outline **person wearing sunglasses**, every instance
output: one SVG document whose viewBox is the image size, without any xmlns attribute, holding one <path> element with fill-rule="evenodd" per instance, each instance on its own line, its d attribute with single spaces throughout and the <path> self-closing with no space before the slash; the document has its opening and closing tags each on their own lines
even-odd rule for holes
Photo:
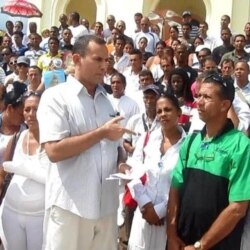
<svg viewBox="0 0 250 250">
<path fill-rule="evenodd" d="M 9 62 L 12 54 L 12 49 L 9 47 L 4 47 L 6 48 L 2 48 L 1 52 L 2 62 L 2 67 L 6 75 L 6 76 L 12 73 L 8 65 Z"/>
<path fill-rule="evenodd" d="M 5 84 L 7 91 L 10 91 L 12 88 L 13 81 L 17 81 L 23 84 L 28 85 L 28 71 L 30 63 L 30 59 L 24 56 L 19 56 L 16 61 L 16 66 L 17 75 L 16 75 L 12 78 L 11 78 L 7 81 L 5 81 Z M 15 61 L 13 61 L 14 62 L 15 64 Z"/>
<path fill-rule="evenodd" d="M 250 173 L 249 169 L 250 163 L 250 142 L 246 135 L 234 128 L 232 121 L 228 117 L 228 112 L 233 102 L 235 94 L 233 83 L 223 78 L 219 75 L 214 73 L 205 77 L 202 82 L 197 97 L 197 106 L 200 119 L 205 123 L 204 128 L 199 132 L 188 137 L 184 142 L 181 147 L 178 161 L 172 173 L 172 180 L 169 197 L 167 220 L 168 249 L 203 250 L 211 249 L 216 250 L 233 250 L 240 249 L 243 229 L 250 198 Z"/>
</svg>

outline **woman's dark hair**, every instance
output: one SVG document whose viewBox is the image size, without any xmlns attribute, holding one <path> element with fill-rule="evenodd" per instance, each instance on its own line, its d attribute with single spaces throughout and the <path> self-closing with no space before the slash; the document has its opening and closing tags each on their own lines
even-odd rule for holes
<svg viewBox="0 0 250 250">
<path fill-rule="evenodd" d="M 173 94 L 174 94 L 174 92 L 171 84 L 171 80 L 173 75 L 178 75 L 182 78 L 183 82 L 182 94 L 181 92 L 181 94 L 185 101 L 190 102 L 194 101 L 193 100 L 193 98 L 191 90 L 191 83 L 190 78 L 189 78 L 187 73 L 184 69 L 180 68 L 175 68 L 177 69 L 172 70 L 169 76 L 168 82 L 169 82 L 170 89 L 170 93 Z"/>
<path fill-rule="evenodd" d="M 165 93 L 162 94 L 159 99 L 162 98 L 164 98 L 170 101 L 175 108 L 179 111 L 181 111 L 181 110 L 178 99 L 173 94 L 165 92 Z"/>
<path fill-rule="evenodd" d="M 22 104 L 23 99 L 23 95 L 27 90 L 27 86 L 23 83 L 18 81 L 14 81 L 13 84 L 13 89 L 5 94 L 4 97 L 4 104 L 6 108 L 8 104 L 9 105 L 12 105 L 14 108 Z"/>
<path fill-rule="evenodd" d="M 179 34 L 179 30 L 177 26 L 175 25 L 171 26 L 170 25 L 169 32 L 172 28 L 173 29 Z"/>
</svg>

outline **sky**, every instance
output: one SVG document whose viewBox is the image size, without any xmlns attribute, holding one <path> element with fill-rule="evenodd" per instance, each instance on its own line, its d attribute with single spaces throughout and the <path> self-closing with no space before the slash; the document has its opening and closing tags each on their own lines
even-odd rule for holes
<svg viewBox="0 0 250 250">
<path fill-rule="evenodd" d="M 4 30 L 6 29 L 5 26 L 6 21 L 9 20 L 13 21 L 13 23 L 16 21 L 21 20 L 24 24 L 24 29 L 22 30 L 26 31 L 27 29 L 27 25 L 28 19 L 23 17 L 13 17 L 9 15 L 1 13 L 0 14 L 0 30 Z M 0 7 L 4 6 L 5 3 L 9 1 L 7 0 L 0 0 Z"/>
</svg>

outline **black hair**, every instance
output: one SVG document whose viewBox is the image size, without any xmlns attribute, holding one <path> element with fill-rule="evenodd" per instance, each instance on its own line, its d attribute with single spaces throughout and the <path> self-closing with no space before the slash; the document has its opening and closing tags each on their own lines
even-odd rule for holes
<svg viewBox="0 0 250 250">
<path fill-rule="evenodd" d="M 173 89 L 171 84 L 171 80 L 173 75 L 179 75 L 182 79 L 183 81 L 182 96 L 183 97 L 185 101 L 192 102 L 193 100 L 193 98 L 190 86 L 191 86 L 191 83 L 190 78 L 189 78 L 187 73 L 184 69 L 180 68 L 176 68 L 172 70 L 169 76 L 168 81 L 170 83 L 169 88 L 170 86 L 170 93 L 173 94 L 174 94 Z"/>
<path fill-rule="evenodd" d="M 142 58 L 142 52 L 138 49 L 132 49 L 132 52 L 131 50 L 130 55 L 138 55 L 141 60 Z"/>
<path fill-rule="evenodd" d="M 8 105 L 12 105 L 14 108 L 19 106 L 22 102 L 23 95 L 27 90 L 27 86 L 23 83 L 18 81 L 14 81 L 13 84 L 13 89 L 5 94 L 4 97 L 4 104 L 6 108 Z"/>
<path fill-rule="evenodd" d="M 218 93 L 221 98 L 225 100 L 229 100 L 232 103 L 234 99 L 235 95 L 235 90 L 233 80 L 234 79 L 223 77 L 215 71 L 208 71 L 207 74 L 202 82 L 203 83 L 207 83 L 214 84 L 218 86 L 219 86 L 220 91 Z"/>
<path fill-rule="evenodd" d="M 163 98 L 169 100 L 176 109 L 181 112 L 181 110 L 178 99 L 174 95 L 170 93 L 164 92 L 160 97 L 159 99 Z"/>
<path fill-rule="evenodd" d="M 126 79 L 124 75 L 118 72 L 115 72 L 111 77 L 111 84 L 112 82 L 113 77 L 115 77 L 115 76 L 120 78 L 121 81 L 125 88 L 126 86 Z"/>
<path fill-rule="evenodd" d="M 85 56 L 87 53 L 88 47 L 90 42 L 94 42 L 99 45 L 104 45 L 106 44 L 105 40 L 101 38 L 94 35 L 85 35 L 83 36 L 82 36 L 77 39 L 76 40 L 73 46 L 72 53 L 74 54 L 78 54 L 82 57 L 86 57 Z"/>
</svg>

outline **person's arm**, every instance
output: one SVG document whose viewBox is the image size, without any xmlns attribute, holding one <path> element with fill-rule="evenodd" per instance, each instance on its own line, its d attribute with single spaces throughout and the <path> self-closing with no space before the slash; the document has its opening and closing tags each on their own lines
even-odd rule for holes
<svg viewBox="0 0 250 250">
<path fill-rule="evenodd" d="M 91 147 L 103 139 L 116 140 L 122 137 L 123 134 L 129 131 L 117 123 L 124 118 L 119 116 L 114 118 L 106 123 L 101 127 L 83 134 L 75 136 L 65 138 L 61 140 L 48 142 L 42 144 L 49 158 L 52 162 L 56 162 L 65 160 L 71 157 L 78 155 Z"/>
<path fill-rule="evenodd" d="M 123 146 L 126 152 L 130 154 L 133 154 L 135 148 L 133 147 L 129 141 L 125 140 L 123 142 Z"/>
<path fill-rule="evenodd" d="M 242 202 L 233 202 L 228 205 L 219 215 L 207 232 L 204 234 L 200 240 L 201 244 L 201 250 L 206 250 L 210 249 L 231 233 L 237 224 L 246 214 L 248 207 L 249 203 L 248 201 L 244 201 Z M 192 246 L 188 246 L 184 249 L 186 250 L 196 249 Z"/>
<path fill-rule="evenodd" d="M 168 245 L 168 249 L 174 250 L 178 250 L 183 249 L 183 248 L 185 245 L 183 241 L 178 237 L 177 232 L 177 228 L 179 204 L 179 190 L 171 186 L 169 194 L 169 198 L 167 212 L 167 231 Z"/>
<path fill-rule="evenodd" d="M 239 121 L 240 122 L 238 117 L 234 109 L 233 105 L 232 105 L 229 110 L 227 114 L 227 117 L 233 122 L 234 126 L 234 128 L 235 128 L 237 129 L 239 125 Z"/>
</svg>

